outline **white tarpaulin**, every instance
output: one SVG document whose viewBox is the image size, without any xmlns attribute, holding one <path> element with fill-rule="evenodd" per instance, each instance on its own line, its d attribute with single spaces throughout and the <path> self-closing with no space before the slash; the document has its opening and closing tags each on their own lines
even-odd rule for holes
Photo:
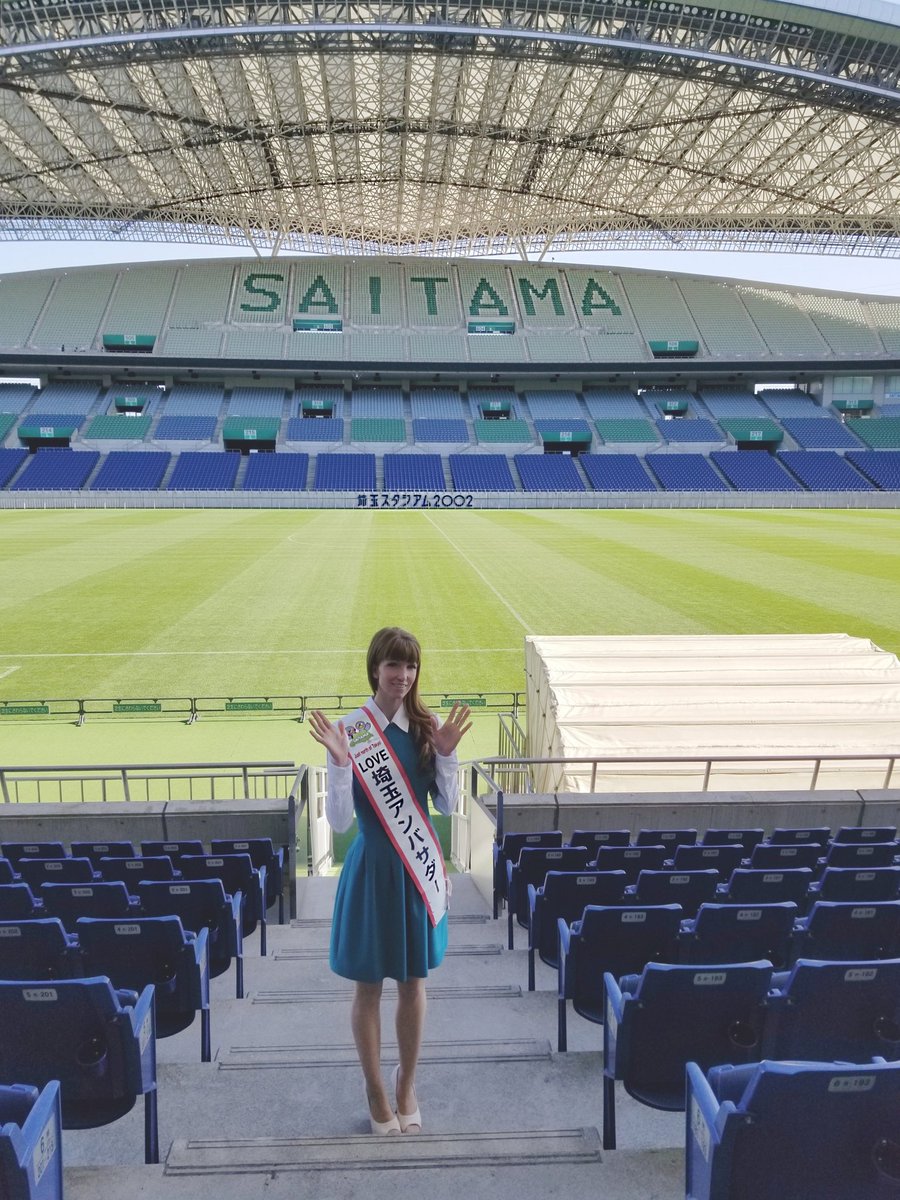
<svg viewBox="0 0 900 1200">
<path fill-rule="evenodd" d="M 848 759 L 820 765 L 818 787 L 883 787 L 890 756 L 900 753 L 900 661 L 868 640 L 837 634 L 825 635 L 528 637 L 525 644 L 528 758 L 568 758 L 625 757 L 631 762 L 598 765 L 593 789 L 591 764 L 551 764 L 535 769 L 536 791 L 660 791 L 701 787 L 709 759 L 746 755 L 762 761 L 713 765 L 708 786 L 718 789 L 807 787 L 815 765 L 811 762 L 775 762 L 788 756 L 847 755 Z M 697 757 L 694 763 L 635 761 L 665 757 Z M 875 762 L 850 761 L 865 754 L 883 755 Z"/>
</svg>

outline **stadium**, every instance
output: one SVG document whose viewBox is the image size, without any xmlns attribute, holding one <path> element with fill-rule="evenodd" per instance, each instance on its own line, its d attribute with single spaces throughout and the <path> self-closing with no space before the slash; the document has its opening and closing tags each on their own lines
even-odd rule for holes
<svg viewBox="0 0 900 1200">
<path fill-rule="evenodd" d="M 900 714 L 900 298 L 709 276 L 693 256 L 711 250 L 891 261 L 900 250 L 900 17 L 887 0 L 748 0 L 728 10 L 656 0 L 421 6 L 141 0 L 0 3 L 0 243 L 35 246 L 35 269 L 0 273 L 0 529 L 5 579 L 0 698 L 0 1198 L 14 1200 L 392 1194 L 407 1186 L 443 1195 L 600 1189 L 615 1199 L 884 1198 L 900 1181 L 900 864 L 897 718 Z M 443 714 L 460 698 L 476 713 L 455 814 L 435 821 L 454 882 L 449 958 L 433 982 L 420 1079 L 426 1127 L 418 1139 L 369 1137 L 348 1021 L 351 992 L 328 968 L 328 928 L 345 841 L 326 825 L 324 756 L 307 731 L 311 709 L 342 715 L 362 702 L 364 645 L 376 627 L 397 622 L 420 633 L 428 704 Z M 60 267 L 52 250 L 80 242 L 161 246 L 159 261 Z M 647 252 L 683 251 L 684 269 L 655 269 Z M 621 251 L 642 252 L 643 267 L 602 264 Z"/>
</svg>

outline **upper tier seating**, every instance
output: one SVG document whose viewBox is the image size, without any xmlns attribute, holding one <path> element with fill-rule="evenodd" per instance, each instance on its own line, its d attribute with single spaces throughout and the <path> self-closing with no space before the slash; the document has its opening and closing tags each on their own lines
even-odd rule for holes
<svg viewBox="0 0 900 1200">
<path fill-rule="evenodd" d="M 104 414 L 95 416 L 83 434 L 83 438 L 95 440 L 143 440 L 150 428 L 152 418 L 148 415 L 134 416 L 123 414 Z"/>
<path fill-rule="evenodd" d="M 156 441 L 211 441 L 215 435 L 217 420 L 216 416 L 181 416 L 163 415 L 160 419 L 153 436 Z"/>
<path fill-rule="evenodd" d="M 900 403 L 892 402 L 885 402 L 878 410 L 878 416 L 883 417 L 900 417 Z"/>
<path fill-rule="evenodd" d="M 289 442 L 334 442 L 339 443 L 343 441 L 344 423 L 340 417 L 310 418 L 295 417 L 288 420 L 285 440 Z"/>
<path fill-rule="evenodd" d="M 833 418 L 817 418 L 784 418 L 783 425 L 785 430 L 802 449 L 858 449 L 859 442 L 840 421 Z"/>
<path fill-rule="evenodd" d="M 778 459 L 811 491 L 863 491 L 872 489 L 872 484 L 851 466 L 849 461 L 834 451 L 825 450 L 821 451 L 799 450 L 795 451 L 779 451 Z"/>
<path fill-rule="evenodd" d="M 527 492 L 585 491 L 584 483 L 578 473 L 575 462 L 570 456 L 553 454 L 555 455 L 515 455 L 514 460 L 522 482 L 523 489 Z"/>
<path fill-rule="evenodd" d="M 761 389 L 757 394 L 758 399 L 762 400 L 769 411 L 779 420 L 787 418 L 828 418 L 829 414 L 810 397 L 799 389 Z"/>
<path fill-rule="evenodd" d="M 218 417 L 221 412 L 224 399 L 224 389 L 217 385 L 177 383 L 173 388 L 166 401 L 165 416 L 187 416 Z"/>
<path fill-rule="evenodd" d="M 405 423 L 402 419 L 390 418 L 363 418 L 353 417 L 350 422 L 351 428 L 350 433 L 351 441 L 357 442 L 394 443 L 404 443 L 406 439 Z"/>
<path fill-rule="evenodd" d="M 768 414 L 762 403 L 750 392 L 742 388 L 731 388 L 716 386 L 703 386 L 699 393 L 711 415 L 717 420 L 721 418 L 765 418 Z"/>
<path fill-rule="evenodd" d="M 611 387 L 585 389 L 583 395 L 584 402 L 590 416 L 593 420 L 610 419 L 646 419 L 647 414 L 646 410 L 631 390 L 626 387 Z"/>
<path fill-rule="evenodd" d="M 496 444 L 507 444 L 530 443 L 532 439 L 527 423 L 521 419 L 499 420 L 474 419 L 473 425 L 476 439 L 479 443 Z"/>
<path fill-rule="evenodd" d="M 305 489 L 308 471 L 309 455 L 302 453 L 281 454 L 269 453 L 261 453 L 249 456 L 246 474 L 243 481 L 243 491 L 297 491 Z"/>
<path fill-rule="evenodd" d="M 699 454 L 686 453 L 682 454 L 648 454 L 644 460 L 665 490 L 712 491 L 729 491 L 728 487 L 715 472 L 705 457 Z"/>
<path fill-rule="evenodd" d="M 284 410 L 285 392 L 280 388 L 264 388 L 240 387 L 232 390 L 228 405 L 228 415 L 232 417 L 281 418 Z"/>
<path fill-rule="evenodd" d="M 28 456 L 28 451 L 23 448 L 0 448 L 0 488 L 4 488 Z"/>
<path fill-rule="evenodd" d="M 663 418 L 658 418 L 655 423 L 658 430 L 663 440 L 673 443 L 683 444 L 688 443 L 721 443 L 726 439 L 720 429 L 710 420 L 703 418 L 695 418 L 667 420 Z"/>
<path fill-rule="evenodd" d="M 883 346 L 876 333 L 869 327 L 860 300 L 855 298 L 823 295 L 812 295 L 801 292 L 796 295 L 797 306 L 807 311 L 814 324 L 835 355 L 842 357 L 883 354 Z"/>
<path fill-rule="evenodd" d="M 375 386 L 370 388 L 354 388 L 351 403 L 351 414 L 354 419 L 403 419 L 403 392 L 399 387 Z"/>
<path fill-rule="evenodd" d="M 647 473 L 639 456 L 630 454 L 584 454 L 578 458 L 593 488 L 598 491 L 620 492 L 643 491 L 656 491 L 657 489 Z"/>
<path fill-rule="evenodd" d="M 66 448 L 39 448 L 21 474 L 10 487 L 14 491 L 39 490 L 76 490 L 82 488 L 101 457 L 97 451 L 76 451 Z"/>
<path fill-rule="evenodd" d="M 712 452 L 711 458 L 730 484 L 738 491 L 762 492 L 779 491 L 802 491 L 801 487 L 783 468 L 777 461 L 767 453 L 760 451 L 733 451 L 731 452 Z"/>
<path fill-rule="evenodd" d="M 454 489 L 461 491 L 475 492 L 512 491 L 517 490 L 510 468 L 509 461 L 505 456 L 497 454 L 477 454 L 457 455 L 451 454 L 448 458 Z"/>
<path fill-rule="evenodd" d="M 455 444 L 468 443 L 470 439 L 466 423 L 464 419 L 426 418 L 413 418 L 412 425 L 412 431 L 413 441 L 418 444 L 435 443 L 446 443 Z"/>
<path fill-rule="evenodd" d="M 678 281 L 679 289 L 687 302 L 709 352 L 714 355 L 757 360 L 766 355 L 766 347 L 735 290 L 723 282 L 708 280 L 684 278 Z"/>
<path fill-rule="evenodd" d="M 637 443 L 658 445 L 660 439 L 658 431 L 653 423 L 645 418 L 612 418 L 610 419 L 598 419 L 595 424 L 598 433 L 604 443 L 621 444 Z"/>
<path fill-rule="evenodd" d="M 461 395 L 457 389 L 452 387 L 413 387 L 410 391 L 410 403 L 413 420 L 459 420 L 465 417 L 467 410 Z"/>
<path fill-rule="evenodd" d="M 583 419 L 583 415 L 577 395 L 574 391 L 527 390 L 524 395 L 530 415 L 536 424 L 539 419 Z"/>
<path fill-rule="evenodd" d="M 233 490 L 241 458 L 238 453 L 228 452 L 217 453 L 183 452 L 178 458 L 168 485 L 168 491 L 187 490 Z"/>
<path fill-rule="evenodd" d="M 393 491 L 444 491 L 446 487 L 441 459 L 438 454 L 385 454 L 383 461 L 385 489 Z"/>
<path fill-rule="evenodd" d="M 900 490 L 900 452 L 871 450 L 869 451 L 850 451 L 845 458 L 880 489 L 893 491 Z"/>
<path fill-rule="evenodd" d="M 100 391 L 100 384 L 96 382 L 87 381 L 83 382 L 50 382 L 34 399 L 29 415 L 46 414 L 65 414 L 85 417 L 97 401 Z"/>
<path fill-rule="evenodd" d="M 356 454 L 332 453 L 318 455 L 316 459 L 314 489 L 322 491 L 373 491 L 376 486 L 376 460 L 374 454 Z"/>
<path fill-rule="evenodd" d="M 774 286 L 745 284 L 740 289 L 741 300 L 771 353 L 780 357 L 795 358 L 799 355 L 828 356 L 829 347 L 809 316 L 798 307 L 796 295 L 788 289 L 780 289 Z"/>
<path fill-rule="evenodd" d="M 35 394 L 35 387 L 31 384 L 11 384 L 0 381 L 0 413 L 19 413 L 27 407 Z"/>
<path fill-rule="evenodd" d="M 866 445 L 873 449 L 895 449 L 900 448 L 900 417 L 880 417 L 878 418 L 848 418 L 846 423 L 848 428 Z"/>
</svg>

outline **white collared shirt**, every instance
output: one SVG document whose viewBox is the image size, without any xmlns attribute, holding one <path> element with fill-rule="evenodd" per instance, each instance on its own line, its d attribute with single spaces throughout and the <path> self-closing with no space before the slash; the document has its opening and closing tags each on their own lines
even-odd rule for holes
<svg viewBox="0 0 900 1200">
<path fill-rule="evenodd" d="M 343 766 L 338 766 L 327 753 L 326 819 L 336 832 L 343 832 L 349 828 L 354 818 L 352 790 L 352 767 L 349 761 Z M 455 810 L 458 799 L 458 759 L 455 751 L 446 757 L 435 753 L 436 794 L 433 799 L 436 809 L 444 815 L 449 815 Z M 366 706 L 373 711 L 383 729 L 391 722 L 405 732 L 409 731 L 410 722 L 404 704 L 390 720 L 376 705 L 374 699 L 370 699 Z"/>
</svg>

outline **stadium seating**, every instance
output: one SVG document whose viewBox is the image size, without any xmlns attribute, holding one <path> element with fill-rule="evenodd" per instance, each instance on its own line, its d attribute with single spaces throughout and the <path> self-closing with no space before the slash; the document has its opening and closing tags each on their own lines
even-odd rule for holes
<svg viewBox="0 0 900 1200">
<path fill-rule="evenodd" d="M 118 441 L 143 440 L 149 431 L 152 419 L 149 415 L 103 414 L 94 417 L 90 424 L 83 432 L 83 438 L 91 440 L 113 440 Z"/>
<path fill-rule="evenodd" d="M 688 452 L 679 454 L 647 454 L 644 461 L 664 489 L 670 491 L 728 492 L 729 488 L 703 455 Z"/>
<path fill-rule="evenodd" d="M 40 415 L 46 424 L 46 414 L 75 416 L 84 419 L 98 400 L 101 385 L 97 382 L 88 381 L 55 381 L 48 384 L 35 396 L 28 415 Z"/>
<path fill-rule="evenodd" d="M 201 855 L 205 852 L 202 841 L 198 839 L 162 840 L 141 841 L 141 854 L 147 856 L 168 856 L 177 868 L 180 864 L 180 859 L 186 855 Z"/>
<path fill-rule="evenodd" d="M 57 841 L 31 842 L 7 842 L 0 843 L 0 850 L 5 858 L 17 868 L 23 858 L 57 858 L 61 859 L 66 857 L 66 850 L 64 845 Z"/>
<path fill-rule="evenodd" d="M 6 1200 L 63 1200 L 62 1132 L 59 1082 L 54 1080 L 39 1088 L 24 1084 L 0 1085 L 0 1195 Z"/>
<path fill-rule="evenodd" d="M 580 919 L 586 906 L 612 905 L 623 901 L 625 882 L 625 872 L 599 872 L 586 870 L 571 872 L 549 871 L 540 887 L 529 883 L 527 890 L 529 916 L 528 921 L 528 989 L 533 991 L 535 987 L 535 953 L 548 965 L 558 969 L 559 959 L 559 939 L 558 924 L 560 920 L 569 925 Z"/>
<path fill-rule="evenodd" d="M 657 445 L 661 438 L 655 425 L 646 418 L 609 418 L 597 420 L 594 424 L 598 434 L 604 443 L 613 445 L 640 444 Z"/>
<path fill-rule="evenodd" d="M 826 867 L 820 879 L 810 884 L 809 897 L 812 902 L 818 899 L 841 902 L 852 901 L 856 903 L 900 899 L 900 865 L 865 869 Z"/>
<path fill-rule="evenodd" d="M 29 885 L 36 895 L 43 883 L 90 883 L 98 878 L 89 859 L 67 857 L 62 859 L 56 858 L 23 858 L 18 865 L 18 871 L 23 881 Z"/>
<path fill-rule="evenodd" d="M 516 490 L 507 457 L 499 454 L 458 455 L 450 454 L 448 460 L 454 487 L 457 491 L 470 492 L 511 492 Z"/>
<path fill-rule="evenodd" d="M 900 451 L 878 450 L 869 451 L 850 451 L 846 456 L 847 460 L 867 478 L 879 488 L 886 491 L 900 491 Z"/>
<path fill-rule="evenodd" d="M 126 918 L 136 915 L 137 902 L 132 899 L 124 882 L 104 882 L 88 884 L 66 884 L 44 883 L 41 888 L 41 899 L 47 916 L 58 917 L 69 933 L 74 933 L 77 920 L 85 916 L 93 917 Z"/>
<path fill-rule="evenodd" d="M 76 939 L 67 933 L 58 918 L 34 918 L 14 921 L 0 921 L 0 980 L 47 980 L 71 978 L 83 975 Z"/>
<path fill-rule="evenodd" d="M 374 454 L 356 454 L 330 453 L 318 455 L 316 459 L 314 489 L 320 491 L 348 491 L 363 492 L 375 490 L 376 485 L 376 462 Z"/>
<path fill-rule="evenodd" d="M 653 844 L 641 846 L 601 846 L 597 851 L 596 859 L 593 864 L 597 870 L 624 870 L 626 874 L 626 882 L 630 885 L 636 883 L 640 872 L 644 870 L 663 870 L 672 848 Z"/>
<path fill-rule="evenodd" d="M 265 388 L 239 387 L 232 390 L 228 403 L 228 417 L 271 418 L 280 419 L 283 414 L 286 393 L 280 388 Z"/>
<path fill-rule="evenodd" d="M 0 488 L 5 487 L 10 481 L 28 457 L 28 452 L 23 448 L 0 448 Z"/>
<path fill-rule="evenodd" d="M 611 386 L 584 389 L 583 399 L 591 420 L 623 419 L 628 420 L 647 420 L 647 411 L 629 388 Z"/>
<path fill-rule="evenodd" d="M 215 416 L 178 415 L 165 415 L 160 418 L 153 435 L 155 441 L 182 441 L 186 442 L 211 441 L 215 436 L 217 421 Z"/>
<path fill-rule="evenodd" d="M 235 452 L 209 453 L 185 451 L 178 456 L 167 490 L 172 491 L 232 491 L 240 463 L 241 456 Z"/>
<path fill-rule="evenodd" d="M 138 1096 L 143 1095 L 145 1103 L 145 1161 L 149 1164 L 159 1162 L 153 987 L 147 987 L 138 997 L 132 992 L 117 992 L 106 977 L 56 981 L 41 989 L 40 1003 L 34 1003 L 33 989 L 26 984 L 0 981 L 0 1028 L 17 1030 L 16 1038 L 0 1037 L 0 1078 L 17 1079 L 41 1088 L 53 1079 L 60 1081 L 63 1129 L 93 1128 L 111 1123 L 132 1110 Z"/>
<path fill-rule="evenodd" d="M 567 844 L 586 846 L 594 852 L 594 857 L 601 846 L 628 846 L 630 842 L 630 832 L 627 828 L 618 830 L 575 830 L 570 834 Z"/>
<path fill-rule="evenodd" d="M 458 421 L 464 419 L 466 410 L 463 400 L 458 390 L 453 387 L 411 387 L 410 392 L 410 404 L 413 421 L 422 420 Z"/>
<path fill-rule="evenodd" d="M 287 442 L 332 442 L 339 443 L 343 442 L 344 422 L 340 417 L 309 418 L 295 417 L 288 420 L 285 436 Z"/>
<path fill-rule="evenodd" d="M 900 417 L 881 417 L 874 419 L 852 417 L 847 419 L 846 425 L 859 440 L 873 450 L 890 450 L 900 448 Z"/>
<path fill-rule="evenodd" d="M 99 470 L 90 487 L 91 491 L 113 491 L 158 490 L 171 460 L 171 456 L 168 452 L 154 451 L 143 451 L 139 453 L 124 451 L 112 451 L 103 460 Z"/>
<path fill-rule="evenodd" d="M 734 451 L 732 452 L 713 452 L 710 457 L 718 468 L 735 490 L 753 492 L 779 492 L 802 491 L 802 487 L 779 464 L 777 460 L 765 452 L 755 451 Z"/>
<path fill-rule="evenodd" d="M 733 418 L 766 419 L 768 415 L 764 406 L 751 392 L 742 388 L 730 388 L 711 385 L 700 387 L 699 394 L 711 416 L 717 421 Z"/>
<path fill-rule="evenodd" d="M 723 883 L 729 879 L 733 870 L 739 868 L 746 852 L 742 845 L 733 843 L 721 845 L 681 845 L 676 847 L 672 863 L 674 870 L 692 870 L 715 869 Z"/>
<path fill-rule="evenodd" d="M 778 969 L 786 966 L 790 958 L 794 922 L 799 910 L 795 903 L 784 902 L 750 906 L 735 904 L 703 903 L 695 918 L 684 922 L 681 929 L 680 962 L 700 964 L 737 963 L 765 959 Z"/>
<path fill-rule="evenodd" d="M 832 843 L 824 850 L 823 864 L 827 867 L 884 867 L 892 865 L 900 855 L 900 844 L 895 840 L 886 842 Z"/>
<path fill-rule="evenodd" d="M 766 356 L 766 347 L 738 295 L 725 284 L 716 281 L 685 278 L 678 281 L 678 286 L 700 331 L 705 344 L 712 355 L 752 359 Z"/>
<path fill-rule="evenodd" d="M 16 384 L 0 381 L 0 413 L 9 414 L 17 414 L 23 411 L 31 402 L 35 394 L 35 389 L 33 385 L 28 383 Z"/>
<path fill-rule="evenodd" d="M 413 442 L 417 444 L 437 443 L 450 444 L 461 444 L 470 442 L 468 429 L 464 420 L 460 419 L 432 418 L 414 418 L 412 422 L 412 432 Z"/>
<path fill-rule="evenodd" d="M 900 958 L 900 900 L 861 903 L 818 900 L 814 903 L 808 916 L 799 920 L 795 928 L 793 952 L 795 958 L 809 958 L 843 960 Z"/>
<path fill-rule="evenodd" d="M 859 441 L 841 421 L 828 417 L 815 417 L 813 418 L 786 418 L 782 421 L 785 430 L 801 449 L 814 450 L 843 450 L 859 448 Z"/>
<path fill-rule="evenodd" d="M 742 829 L 727 828 L 729 829 L 709 828 L 703 833 L 699 844 L 706 846 L 740 844 L 748 854 L 752 851 L 753 847 L 764 840 L 764 830 L 760 828 Z"/>
<path fill-rule="evenodd" d="M 713 422 L 705 418 L 691 418 L 666 420 L 665 418 L 659 418 L 654 422 L 662 440 L 672 444 L 717 444 L 725 441 L 725 435 Z"/>
<path fill-rule="evenodd" d="M 722 887 L 719 898 L 724 902 L 750 905 L 776 903 L 787 901 L 797 904 L 801 909 L 805 908 L 808 890 L 813 878 L 813 870 L 808 868 L 774 869 L 753 869 L 739 868 L 733 871 L 728 883 Z"/>
<path fill-rule="evenodd" d="M 578 422 L 587 427 L 576 392 L 566 390 L 554 391 L 526 390 L 524 396 L 528 411 L 536 427 L 541 419 L 547 419 L 555 422 L 561 420 Z"/>
<path fill-rule="evenodd" d="M 632 454 L 585 454 L 580 456 L 579 460 L 592 487 L 597 491 L 610 492 L 645 492 L 658 490 L 656 486 L 647 473 L 640 458 Z"/>
<path fill-rule="evenodd" d="M 242 895 L 242 927 L 244 936 L 251 935 L 260 926 L 260 952 L 263 957 L 267 954 L 267 937 L 266 866 L 254 867 L 250 853 L 241 852 L 228 854 L 186 855 L 181 858 L 179 865 L 185 880 L 219 879 L 228 895 Z"/>
<path fill-rule="evenodd" d="M 98 451 L 76 451 L 71 449 L 46 447 L 38 449 L 19 476 L 13 481 L 10 491 L 41 491 L 74 490 L 82 488 L 94 469 L 100 457 Z"/>
<path fill-rule="evenodd" d="M 558 848 L 563 846 L 563 837 L 561 831 L 543 831 L 541 832 L 518 832 L 504 834 L 500 844 L 494 843 L 493 850 L 493 917 L 497 919 L 501 903 L 505 903 L 508 895 L 508 863 L 516 864 L 523 848 Z"/>
<path fill-rule="evenodd" d="M 571 457 L 564 455 L 526 455 L 520 454 L 513 457 L 525 492 L 583 492 L 585 488 L 574 461 Z"/>
<path fill-rule="evenodd" d="M 266 890 L 265 903 L 268 910 L 277 900 L 279 904 L 279 922 L 284 923 L 284 861 L 286 847 L 275 847 L 269 837 L 240 839 L 211 839 L 210 852 L 215 855 L 226 854 L 248 854 L 254 867 L 258 870 L 264 867 Z"/>
<path fill-rule="evenodd" d="M 476 441 L 482 444 L 514 444 L 529 443 L 533 441 L 526 421 L 517 419 L 503 420 L 493 420 L 475 419 L 473 425 Z"/>
<path fill-rule="evenodd" d="M 586 870 L 591 853 L 588 848 L 575 846 L 551 847 L 526 846 L 520 850 L 517 862 L 507 861 L 507 886 L 506 893 L 508 944 L 509 949 L 514 949 L 514 921 L 526 929 L 529 923 L 528 890 L 529 884 L 535 887 L 543 885 L 546 874 L 550 871 L 566 872 Z"/>
<path fill-rule="evenodd" d="M 772 965 L 764 960 L 703 970 L 692 965 L 646 964 L 641 975 L 627 975 L 618 980 L 610 973 L 605 974 L 606 1014 L 604 1025 L 603 1103 L 603 1148 L 616 1149 L 615 1082 L 620 1081 L 631 1097 L 651 1107 L 677 1112 L 685 1109 L 685 1064 L 695 1062 L 703 1071 L 722 1062 L 757 1062 L 761 1056 L 766 997 L 772 980 Z"/>
<path fill-rule="evenodd" d="M 817 826 L 809 826 L 793 827 L 775 827 L 765 840 L 768 845 L 814 845 L 825 848 L 830 841 L 831 831 L 829 827 Z"/>
<path fill-rule="evenodd" d="M 622 905 L 586 907 L 580 920 L 569 926 L 563 921 L 559 921 L 559 958 L 557 1000 L 558 1016 L 557 1048 L 560 1052 L 567 1051 L 567 1001 L 571 1000 L 575 1012 L 592 1022 L 602 1024 L 605 1018 L 604 973 L 617 978 L 642 970 L 647 963 L 657 961 L 672 963 L 678 960 L 678 939 L 683 914 L 679 905 L 670 904 L 658 907 Z"/>
<path fill-rule="evenodd" d="M 7 921 L 28 920 L 46 915 L 40 899 L 35 897 L 28 885 L 20 881 L 6 884 L 0 884 L 0 921 Z"/>
<path fill-rule="evenodd" d="M 663 846 L 673 854 L 679 846 L 694 846 L 697 841 L 697 830 L 693 828 L 651 828 L 641 827 L 634 839 L 634 845 L 638 847 L 651 846 Z"/>
<path fill-rule="evenodd" d="M 441 459 L 438 454 L 386 454 L 383 459 L 384 479 L 384 489 L 391 491 L 444 491 L 446 487 Z"/>
<path fill-rule="evenodd" d="M 10 884 L 15 882 L 19 882 L 21 877 L 16 873 L 11 862 L 5 858 L 0 857 L 0 885 Z"/>
<path fill-rule="evenodd" d="M 873 842 L 885 842 L 895 840 L 897 836 L 897 826 L 856 826 L 842 826 L 833 837 L 833 842 L 840 844 L 859 844 Z"/>
<path fill-rule="evenodd" d="M 350 423 L 350 437 L 352 442 L 377 443 L 404 443 L 406 439 L 405 423 L 402 419 L 384 418 L 361 418 L 353 417 Z"/>
<path fill-rule="evenodd" d="M 767 446 L 781 444 L 784 434 L 781 426 L 771 418 L 764 417 L 728 417 L 718 418 L 719 425 L 735 444 L 759 444 Z"/>
<path fill-rule="evenodd" d="M 131 896 L 136 895 L 136 888 L 141 879 L 158 880 L 173 880 L 177 876 L 171 858 L 167 856 L 145 856 L 117 856 L 101 857 L 98 865 L 102 878 L 109 882 L 121 881 L 125 884 Z"/>
<path fill-rule="evenodd" d="M 754 847 L 749 860 L 749 868 L 759 870 L 776 870 L 803 868 L 817 869 L 821 848 L 818 844 L 776 844 L 764 843 Z"/>
<path fill-rule="evenodd" d="M 240 893 L 233 895 L 226 894 L 221 879 L 183 880 L 176 883 L 145 881 L 139 883 L 137 888 L 140 912 L 144 916 L 161 916 L 176 915 L 181 919 L 184 929 L 197 932 L 202 928 L 208 929 L 209 968 L 211 977 L 215 978 L 226 972 L 234 960 L 235 966 L 235 995 L 238 1000 L 244 996 L 243 932 L 242 927 L 242 897 Z"/>
<path fill-rule="evenodd" d="M 370 387 L 354 388 L 351 400 L 351 415 L 354 422 L 360 418 L 378 420 L 391 419 L 403 421 L 403 392 L 399 387 L 383 386 Z"/>
<path fill-rule="evenodd" d="M 657 906 L 675 903 L 680 906 L 685 919 L 694 918 L 701 904 L 712 901 L 719 883 L 719 874 L 715 869 L 705 870 L 642 870 L 635 884 L 627 888 L 626 897 L 630 904 L 646 906 Z"/>
<path fill-rule="evenodd" d="M 180 416 L 185 417 L 208 417 L 218 418 L 221 413 L 224 401 L 224 390 L 220 385 L 176 383 L 166 399 L 164 417 Z"/>
<path fill-rule="evenodd" d="M 687 1065 L 687 1105 L 686 1200 L 784 1200 L 788 1197 L 815 1197 L 819 1200 L 880 1200 L 896 1194 L 900 1180 L 895 1116 L 900 1106 L 900 1067 L 877 1060 L 863 1067 L 823 1062 L 764 1062 L 750 1066 L 723 1065 L 710 1069 L 707 1079 L 697 1063 Z"/>
<path fill-rule="evenodd" d="M 863 491 L 872 489 L 872 483 L 852 467 L 848 459 L 833 451 L 796 450 L 778 452 L 778 458 L 806 488 L 812 491 Z"/>
<path fill-rule="evenodd" d="M 309 456 L 304 453 L 283 454 L 277 453 L 262 453 L 250 455 L 243 483 L 243 491 L 300 491 L 305 489 L 309 465 Z"/>
</svg>

